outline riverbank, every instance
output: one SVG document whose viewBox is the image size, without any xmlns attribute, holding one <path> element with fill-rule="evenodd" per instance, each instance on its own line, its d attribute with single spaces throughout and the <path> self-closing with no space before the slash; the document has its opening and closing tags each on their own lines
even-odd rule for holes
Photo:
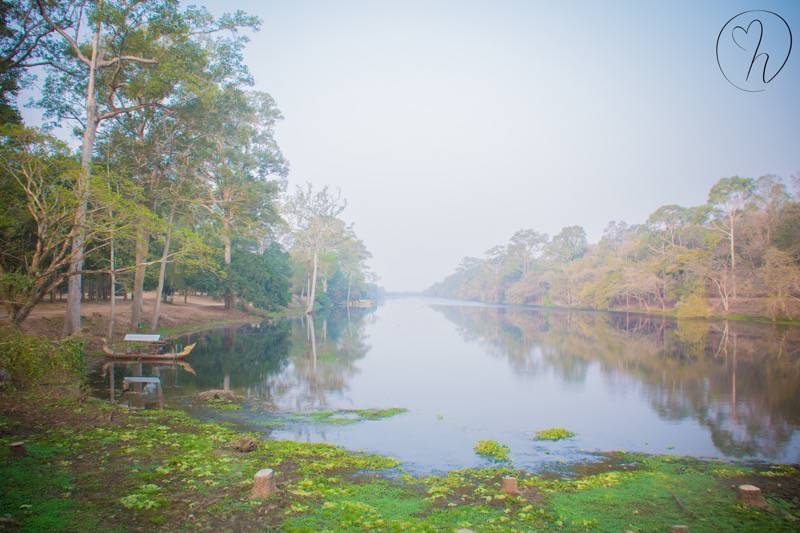
<svg viewBox="0 0 800 533">
<path fill-rule="evenodd" d="M 268 318 L 275 318 L 300 314 L 302 310 L 294 308 L 288 308 L 280 312 L 270 313 L 255 310 L 225 309 L 224 303 L 205 296 L 189 296 L 185 299 L 177 297 L 173 303 L 162 303 L 158 331 L 165 338 L 175 337 L 209 329 L 258 322 Z M 20 328 L 24 333 L 55 339 L 61 339 L 66 302 L 43 302 L 36 307 Z M 85 302 L 82 306 L 83 331 L 80 337 L 84 339 L 90 352 L 100 346 L 100 339 L 107 336 L 110 316 L 110 302 Z M 120 338 L 126 333 L 135 330 L 130 326 L 132 304 L 130 300 L 118 300 L 114 328 L 115 338 Z M 155 301 L 155 292 L 145 293 L 143 314 L 148 324 Z M 140 331 L 150 331 L 149 326 L 143 326 Z M 5 320 L 5 315 L 0 314 L 0 321 Z"/>
<path fill-rule="evenodd" d="M 457 302 L 526 309 L 583 311 L 631 314 L 650 316 L 665 317 L 673 319 L 751 322 L 775 325 L 800 326 L 800 318 L 794 318 L 784 317 L 774 318 L 763 313 L 759 314 L 752 306 L 743 306 L 735 307 L 728 313 L 721 312 L 718 305 L 710 307 L 708 313 L 682 314 L 676 307 L 663 309 L 652 307 L 648 308 L 630 307 L 598 308 L 580 305 L 530 304 L 486 302 L 477 300 L 464 300 L 447 297 L 441 299 Z M 422 293 L 421 297 L 441 298 L 438 296 L 428 296 Z M 410 296 L 402 296 L 406 298 Z"/>
<path fill-rule="evenodd" d="M 9 531 L 272 531 L 449 531 L 464 527 L 475 531 L 552 530 L 581 531 L 664 531 L 676 524 L 688 525 L 691 531 L 795 531 L 800 523 L 800 474 L 796 466 L 769 465 L 749 467 L 677 457 L 618 453 L 603 454 L 596 463 L 565 466 L 559 471 L 534 475 L 505 466 L 451 472 L 446 475 L 416 478 L 404 474 L 392 458 L 350 452 L 329 445 L 263 440 L 216 423 L 201 423 L 178 411 L 135 411 L 74 393 L 75 388 L 23 393 L 0 393 L 0 479 L 2 527 Z M 248 499 L 254 473 L 263 468 L 274 469 L 277 492 L 267 500 Z M 738 501 L 735 487 L 748 482 L 762 488 L 769 509 L 749 508 Z M 499 479 L 509 475 L 519 479 L 519 495 L 502 493 Z M 10 443 L 24 440 L 26 453 L 23 458 L 10 453 Z M 236 447 L 246 438 L 254 439 L 254 449 L 246 453 Z"/>
</svg>

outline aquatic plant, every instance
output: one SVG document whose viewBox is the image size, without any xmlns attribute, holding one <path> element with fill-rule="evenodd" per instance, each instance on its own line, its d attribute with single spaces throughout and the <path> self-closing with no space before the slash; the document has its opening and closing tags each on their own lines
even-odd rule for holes
<svg viewBox="0 0 800 533">
<path fill-rule="evenodd" d="M 475 453 L 495 461 L 500 462 L 508 460 L 510 449 L 508 446 L 493 440 L 479 440 L 474 446 Z"/>
<path fill-rule="evenodd" d="M 544 440 L 555 441 L 572 438 L 577 434 L 564 428 L 556 427 L 538 431 L 535 435 L 535 440 Z"/>
<path fill-rule="evenodd" d="M 206 402 L 208 406 L 214 409 L 224 411 L 237 410 L 241 408 L 240 404 L 221 398 L 212 398 Z"/>
<path fill-rule="evenodd" d="M 754 467 L 681 457 L 616 452 L 598 455 L 598 462 L 579 463 L 542 477 L 502 464 L 419 478 L 396 470 L 399 462 L 387 457 L 352 452 L 327 444 L 263 439 L 251 453 L 237 453 L 233 444 L 258 435 L 236 431 L 229 425 L 200 422 L 176 410 L 130 411 L 93 399 L 70 402 L 60 399 L 56 402 L 23 402 L 12 411 L 0 409 L 0 424 L 6 433 L 0 439 L 0 514 L 20 523 L 20 531 L 210 531 L 235 526 L 237 530 L 330 531 L 452 531 L 461 527 L 478 531 L 665 531 L 673 524 L 687 524 L 693 532 L 731 531 L 796 531 L 800 508 L 789 491 L 798 484 L 798 468 L 784 465 Z M 245 496 L 256 471 L 265 467 L 274 469 L 281 496 L 264 501 L 249 501 Z M 744 507 L 730 486 L 746 482 L 761 487 L 772 511 Z M 494 441 L 482 441 L 475 448 L 506 458 L 509 448 Z M 27 455 L 13 458 L 8 446 L 24 430 Z M 500 480 L 508 475 L 519 480 L 520 495 L 505 494 Z M 47 413 L 47 418 L 21 417 L 18 408 Z M 70 425 L 50 424 L 48 419 L 69 417 Z M 127 509 L 109 516 L 108 503 Z"/>
<path fill-rule="evenodd" d="M 308 421 L 316 423 L 345 424 L 351 424 L 366 420 L 378 420 L 391 417 L 408 411 L 404 408 L 388 408 L 384 409 L 349 409 L 320 411 L 316 411 L 309 413 L 301 413 L 293 415 L 293 418 L 299 421 Z"/>
</svg>

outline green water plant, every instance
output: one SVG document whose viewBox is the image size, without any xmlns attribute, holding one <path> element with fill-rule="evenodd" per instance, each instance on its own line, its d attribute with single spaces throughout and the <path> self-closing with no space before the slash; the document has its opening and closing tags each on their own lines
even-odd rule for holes
<svg viewBox="0 0 800 533">
<path fill-rule="evenodd" d="M 493 440 L 479 440 L 474 446 L 474 450 L 477 454 L 485 457 L 497 462 L 507 461 L 510 453 L 510 449 L 508 446 Z"/>
<path fill-rule="evenodd" d="M 309 413 L 297 414 L 292 417 L 299 421 L 308 421 L 316 423 L 321 423 L 338 424 L 342 425 L 351 424 L 366 420 L 379 420 L 395 416 L 407 412 L 406 408 L 386 408 L 384 409 L 348 409 L 334 410 L 316 411 Z"/>
<path fill-rule="evenodd" d="M 178 410 L 131 411 L 93 399 L 67 402 L 60 398 L 56 401 L 20 402 L 14 410 L 0 408 L 0 495 L 0 515 L 19 523 L 19 531 L 206 531 L 225 529 L 291 531 L 451 531 L 462 528 L 478 531 L 667 531 L 673 524 L 685 524 L 694 532 L 739 531 L 794 531 L 800 518 L 800 508 L 791 491 L 798 485 L 798 468 L 790 465 L 752 466 L 680 457 L 616 452 L 597 455 L 596 460 L 560 467 L 542 476 L 514 469 L 508 464 L 452 471 L 420 478 L 398 470 L 398 461 L 387 457 L 348 451 L 329 444 L 266 439 L 250 452 L 242 453 L 232 446 L 243 438 L 258 439 L 256 434 L 241 432 L 227 425 L 199 421 Z M 261 502 L 246 499 L 255 472 L 266 467 L 273 468 L 281 495 Z M 743 482 L 761 487 L 771 510 L 744 507 L 733 488 Z M 508 457 L 508 447 L 493 441 L 480 441 L 475 449 Z M 522 494 L 512 495 L 502 492 L 502 477 L 516 477 Z M 12 456 L 9 445 L 24 435 L 26 456 Z M 49 423 L 55 417 L 70 419 L 70 426 Z M 19 409 L 38 412 L 40 416 L 21 416 Z M 125 510 L 110 515 L 109 504 Z"/>
<path fill-rule="evenodd" d="M 235 402 L 221 398 L 213 398 L 207 401 L 207 405 L 212 408 L 218 410 L 224 411 L 228 411 L 239 410 L 241 407 L 241 405 Z"/>
<path fill-rule="evenodd" d="M 535 440 L 542 440 L 555 441 L 573 438 L 577 434 L 564 428 L 556 427 L 537 431 L 535 435 Z"/>
</svg>

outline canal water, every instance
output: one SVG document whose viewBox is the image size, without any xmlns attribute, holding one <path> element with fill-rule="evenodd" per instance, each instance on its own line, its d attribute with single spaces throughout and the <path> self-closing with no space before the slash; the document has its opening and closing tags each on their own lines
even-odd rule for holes
<svg viewBox="0 0 800 533">
<path fill-rule="evenodd" d="M 493 439 L 510 446 L 513 466 L 531 469 L 592 457 L 594 451 L 624 450 L 750 461 L 800 462 L 800 328 L 745 322 L 686 321 L 632 314 L 502 307 L 422 298 L 391 299 L 375 310 L 339 309 L 310 321 L 304 318 L 213 330 L 179 340 L 198 343 L 184 365 L 108 364 L 91 376 L 96 395 L 118 399 L 124 376 L 159 376 L 166 405 L 180 406 L 199 418 L 229 421 L 272 438 L 322 442 L 394 456 L 411 472 L 425 473 L 486 464 L 472 449 L 476 440 Z M 380 420 L 323 419 L 306 416 L 314 412 L 398 407 L 408 411 Z M 211 408 L 195 400 L 196 393 L 207 389 L 229 389 L 243 398 L 240 407 Z M 560 426 L 577 433 L 573 439 L 547 443 L 533 439 L 535 431 Z"/>
</svg>

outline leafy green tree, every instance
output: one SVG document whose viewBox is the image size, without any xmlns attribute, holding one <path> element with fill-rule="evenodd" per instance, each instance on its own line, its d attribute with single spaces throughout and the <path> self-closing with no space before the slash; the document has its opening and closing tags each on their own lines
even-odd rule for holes
<svg viewBox="0 0 800 533">
<path fill-rule="evenodd" d="M 239 298 L 267 311 L 274 311 L 284 307 L 288 304 L 291 284 L 291 267 L 288 254 L 276 243 L 271 243 L 261 255 L 244 250 L 235 250 L 233 254 L 229 285 Z"/>
<path fill-rule="evenodd" d="M 0 188 L 5 201 L 0 202 L 0 224 L 5 244 L 0 265 L 0 290 L 12 321 L 17 324 L 25 320 L 35 305 L 69 276 L 68 267 L 77 252 L 71 245 L 77 231 L 83 231 L 90 251 L 98 251 L 108 246 L 110 234 L 124 222 L 124 217 L 106 217 L 108 210 L 136 211 L 137 206 L 124 202 L 116 192 L 106 188 L 104 183 L 90 187 L 91 206 L 81 228 L 71 223 L 82 202 L 75 185 L 81 173 L 77 161 L 64 143 L 35 130 L 18 126 L 5 126 L 0 131 Z"/>
<path fill-rule="evenodd" d="M 0 165 L 4 201 L 0 203 L 4 251 L 2 257 L 2 295 L 12 321 L 17 324 L 21 323 L 43 296 L 64 280 L 66 267 L 76 254 L 69 246 L 78 229 L 70 223 L 80 202 L 73 190 L 78 172 L 78 166 L 65 145 L 53 138 L 33 130 L 17 126 L 5 126 L 2 130 Z"/>
<path fill-rule="evenodd" d="M 79 2 L 36 0 L 37 15 L 50 32 L 61 37 L 61 46 L 43 51 L 41 62 L 50 69 L 40 101 L 48 117 L 57 121 L 75 120 L 82 132 L 81 159 L 81 174 L 76 185 L 81 200 L 73 223 L 81 229 L 85 222 L 92 160 L 98 130 L 103 121 L 155 106 L 160 99 L 155 95 L 171 92 L 176 82 L 175 73 L 180 71 L 182 52 L 187 41 L 200 34 L 206 35 L 220 30 L 257 25 L 257 20 L 240 13 L 215 19 L 202 10 L 191 8 L 181 11 L 177 2 L 170 0 Z M 68 306 L 64 326 L 65 335 L 80 331 L 81 271 L 83 266 L 85 237 L 80 229 L 73 238 L 74 253 L 70 268 Z"/>
<path fill-rule="evenodd" d="M 208 99 L 201 112 L 207 127 L 206 139 L 209 144 L 209 160 L 203 171 L 207 185 L 207 194 L 201 202 L 218 223 L 223 246 L 223 264 L 230 270 L 233 239 L 237 237 L 263 239 L 269 234 L 270 225 L 281 221 L 276 202 L 277 195 L 285 186 L 284 178 L 288 171 L 287 165 L 274 139 L 274 124 L 282 117 L 271 97 L 265 93 L 255 92 L 249 93 L 233 87 L 219 90 Z M 228 289 L 225 295 L 226 308 L 232 307 L 234 294 Z"/>
<path fill-rule="evenodd" d="M 556 235 L 552 239 L 545 249 L 545 253 L 550 259 L 560 263 L 567 263 L 576 259 L 584 255 L 588 248 L 588 243 L 585 231 L 581 226 L 570 226 L 564 228 Z"/>
</svg>

